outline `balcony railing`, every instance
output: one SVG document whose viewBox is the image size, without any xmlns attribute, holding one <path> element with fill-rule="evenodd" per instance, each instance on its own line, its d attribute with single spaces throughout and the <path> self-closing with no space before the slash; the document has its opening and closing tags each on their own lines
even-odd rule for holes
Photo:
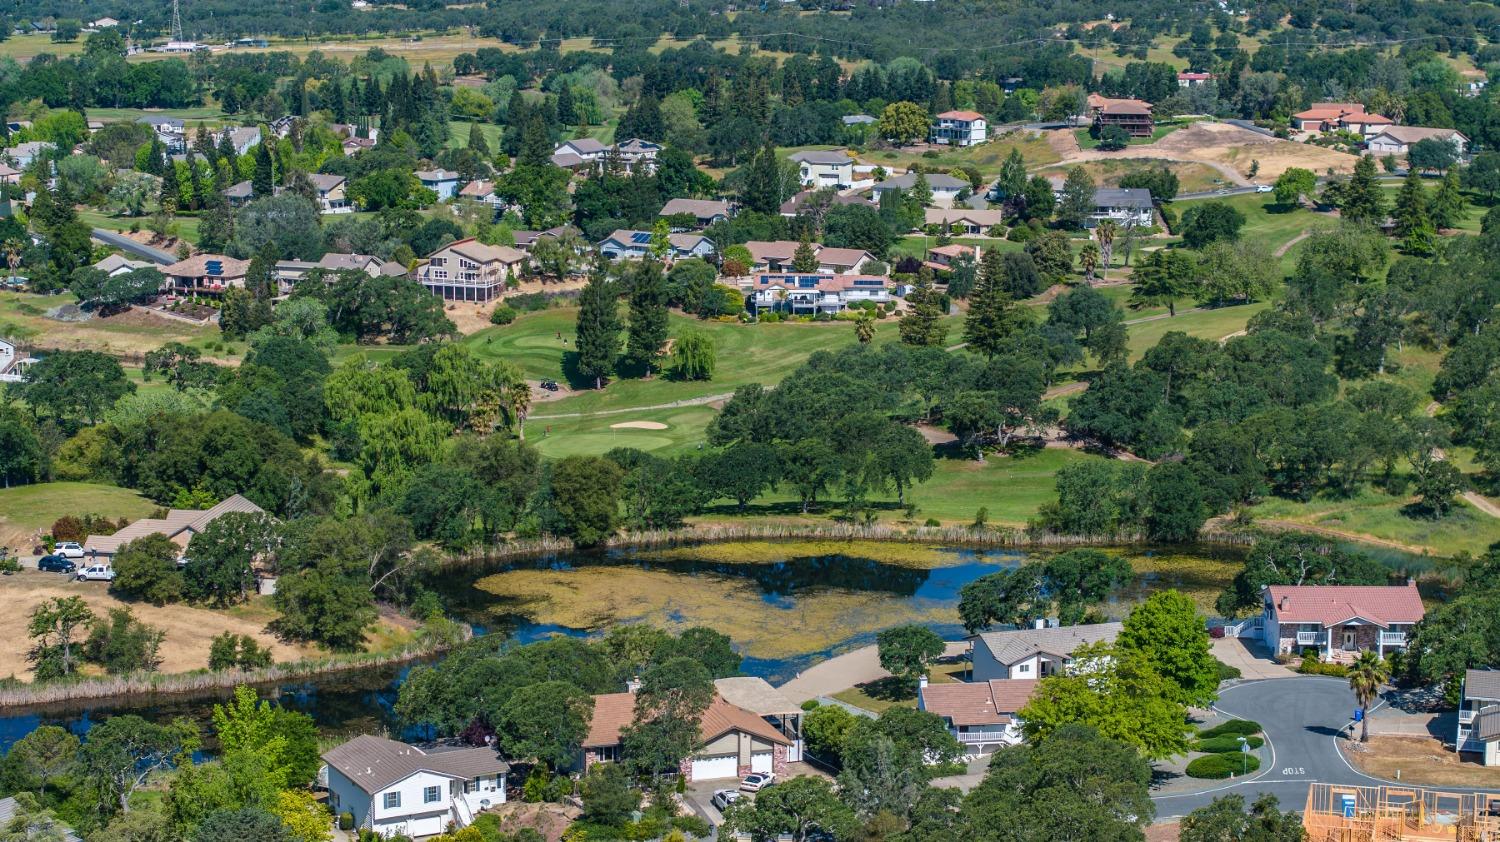
<svg viewBox="0 0 1500 842">
<path fill-rule="evenodd" d="M 1299 646 L 1304 646 L 1319 645 L 1323 643 L 1324 637 L 1323 633 L 1319 632 L 1306 632 L 1298 631 L 1296 637 L 1296 641 Z"/>
<path fill-rule="evenodd" d="M 1465 708 L 1460 708 L 1458 715 L 1459 724 L 1470 724 L 1478 713 L 1473 710 Z"/>
<path fill-rule="evenodd" d="M 981 744 L 1003 742 L 1005 738 L 1005 732 L 1001 731 L 994 731 L 990 732 L 960 732 L 954 735 L 960 743 L 977 744 Z"/>
<path fill-rule="evenodd" d="M 1406 634 L 1403 632 L 1379 632 L 1379 644 L 1386 646 L 1402 646 L 1406 645 Z"/>
</svg>

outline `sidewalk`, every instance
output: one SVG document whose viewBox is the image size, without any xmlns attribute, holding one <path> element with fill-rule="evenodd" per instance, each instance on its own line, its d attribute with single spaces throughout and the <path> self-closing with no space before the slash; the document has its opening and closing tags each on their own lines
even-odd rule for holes
<svg viewBox="0 0 1500 842">
<path fill-rule="evenodd" d="M 835 657 L 810 667 L 779 688 L 784 695 L 795 704 L 823 696 L 830 696 L 837 692 L 854 686 L 890 676 L 879 664 L 878 647 L 871 645 Z M 945 656 L 956 656 L 967 652 L 969 645 L 967 641 L 951 641 L 946 644 Z"/>
</svg>

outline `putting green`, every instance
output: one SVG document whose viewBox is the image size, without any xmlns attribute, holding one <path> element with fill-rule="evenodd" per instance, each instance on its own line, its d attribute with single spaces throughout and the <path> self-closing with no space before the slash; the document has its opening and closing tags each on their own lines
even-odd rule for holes
<svg viewBox="0 0 1500 842">
<path fill-rule="evenodd" d="M 584 433 L 550 436 L 540 436 L 533 430 L 528 439 L 545 457 L 556 458 L 577 455 L 601 455 L 614 448 L 633 448 L 648 452 L 672 447 L 677 442 L 669 436 L 654 435 L 649 431 L 625 429 L 604 433 Z"/>
</svg>

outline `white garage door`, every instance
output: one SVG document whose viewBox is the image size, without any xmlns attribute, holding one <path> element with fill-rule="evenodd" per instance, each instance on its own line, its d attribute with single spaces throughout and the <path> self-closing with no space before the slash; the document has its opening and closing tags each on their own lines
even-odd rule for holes
<svg viewBox="0 0 1500 842">
<path fill-rule="evenodd" d="M 692 764 L 692 776 L 694 781 L 736 777 L 738 772 L 737 755 L 727 755 L 706 757 L 695 759 Z"/>
<path fill-rule="evenodd" d="M 751 757 L 751 771 L 758 773 L 768 773 L 772 772 L 773 762 L 773 757 L 772 752 L 754 752 Z"/>
</svg>

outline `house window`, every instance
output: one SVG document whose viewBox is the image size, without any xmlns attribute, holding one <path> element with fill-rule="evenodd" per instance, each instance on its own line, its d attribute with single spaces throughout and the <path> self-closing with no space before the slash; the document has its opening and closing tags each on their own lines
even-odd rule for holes
<svg viewBox="0 0 1500 842">
<path fill-rule="evenodd" d="M 1030 664 L 1022 664 L 1017 667 L 1017 673 L 1030 673 Z"/>
<path fill-rule="evenodd" d="M 442 257 L 433 257 L 430 261 L 432 265 L 437 266 L 442 266 L 446 265 L 446 258 Z"/>
<path fill-rule="evenodd" d="M 428 804 L 435 803 L 441 800 L 441 788 L 438 786 L 429 786 L 424 789 L 424 804 Z"/>
<path fill-rule="evenodd" d="M 385 809 L 395 809 L 401 807 L 401 793 L 398 791 L 385 793 L 383 797 L 383 805 Z"/>
<path fill-rule="evenodd" d="M 618 760 L 618 746 L 606 746 L 595 749 L 596 760 L 602 762 L 613 762 Z"/>
</svg>

